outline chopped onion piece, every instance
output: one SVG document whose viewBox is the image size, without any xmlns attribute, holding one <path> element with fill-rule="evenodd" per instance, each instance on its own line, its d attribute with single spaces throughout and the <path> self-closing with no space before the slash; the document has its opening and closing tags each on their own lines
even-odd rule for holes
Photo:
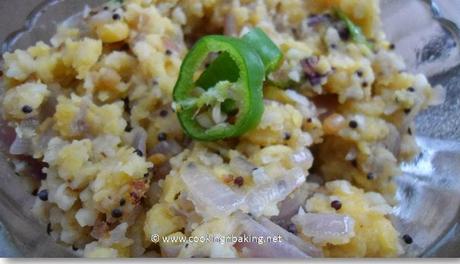
<svg viewBox="0 0 460 264">
<path fill-rule="evenodd" d="M 20 135 L 16 135 L 16 137 L 14 141 L 11 145 L 9 149 L 9 153 L 13 155 L 32 155 L 33 153 L 33 148 L 32 141 L 30 138 L 22 137 L 18 136 Z"/>
<path fill-rule="evenodd" d="M 350 217 L 346 215 L 321 213 L 307 213 L 302 215 L 298 214 L 292 218 L 292 222 L 301 228 L 301 231 L 305 236 L 313 238 L 313 242 L 321 244 L 326 243 L 337 245 L 348 243 L 355 234 L 354 231 L 354 220 Z"/>
<path fill-rule="evenodd" d="M 255 187 L 255 189 L 248 194 L 246 198 L 246 202 L 244 206 L 247 206 L 247 210 L 251 213 L 256 216 L 260 216 L 267 205 L 280 202 L 280 201 L 284 200 L 287 196 L 304 182 L 306 178 L 304 173 L 301 169 L 297 167 L 292 169 L 288 171 L 286 176 L 282 179 Z"/>
<path fill-rule="evenodd" d="M 238 194 L 231 189 L 231 188 L 220 182 L 204 167 L 200 167 L 193 163 L 188 163 L 182 170 L 180 174 L 189 192 L 189 198 L 193 203 L 197 212 L 204 217 L 207 218 L 221 217 L 229 215 L 238 209 L 244 202 L 244 196 Z"/>
<path fill-rule="evenodd" d="M 308 118 L 312 117 L 316 115 L 316 109 L 312 102 L 311 102 L 304 96 L 300 94 L 293 90 L 286 90 L 285 93 L 288 97 L 296 103 L 297 108 L 301 113 L 303 117 Z"/>
<path fill-rule="evenodd" d="M 141 127 L 136 127 L 131 132 L 133 137 L 132 140 L 132 144 L 133 148 L 134 148 L 141 151 L 143 154 L 144 155 L 146 154 L 146 150 L 147 132 Z"/>
<path fill-rule="evenodd" d="M 299 149 L 301 150 L 296 151 L 292 157 L 293 162 L 298 166 L 304 169 L 306 173 L 307 172 L 309 168 L 310 169 L 313 163 L 313 156 L 310 151 L 310 150 L 306 148 Z"/>
<path fill-rule="evenodd" d="M 304 245 L 300 239 L 293 239 L 292 237 L 286 238 L 282 237 L 285 235 L 281 228 L 276 226 L 276 224 L 272 223 L 267 219 L 263 220 L 265 225 L 263 225 L 246 215 L 241 213 L 237 215 L 240 219 L 240 228 L 242 233 L 248 236 L 255 237 L 271 238 L 279 236 L 280 241 L 272 241 L 265 243 L 257 243 L 260 241 L 249 241 L 237 242 L 235 246 L 243 257 L 283 258 L 306 258 L 310 257 L 309 252 L 317 253 L 313 248 L 310 251 L 310 246 L 306 244 Z"/>
<path fill-rule="evenodd" d="M 274 233 L 280 234 L 282 238 L 282 241 L 286 241 L 288 243 L 294 245 L 308 255 L 312 257 L 321 257 L 323 252 L 312 244 L 305 241 L 304 241 L 295 235 L 291 233 L 286 230 L 265 217 L 261 217 L 258 222 Z"/>
<path fill-rule="evenodd" d="M 256 166 L 243 157 L 238 155 L 231 158 L 229 164 L 230 168 L 236 175 L 241 176 L 246 176 L 251 175 L 252 171 L 256 168 Z"/>
<path fill-rule="evenodd" d="M 270 218 L 272 221 L 281 226 L 287 228 L 288 225 L 291 224 L 291 218 L 298 213 L 300 208 L 304 205 L 308 197 L 312 194 L 313 190 L 317 188 L 317 184 L 308 183 L 304 183 L 303 185 L 296 189 L 293 193 L 289 195 L 282 201 L 278 205 L 279 210 L 279 214 Z M 309 175 L 308 180 L 310 181 L 312 175 Z"/>
</svg>

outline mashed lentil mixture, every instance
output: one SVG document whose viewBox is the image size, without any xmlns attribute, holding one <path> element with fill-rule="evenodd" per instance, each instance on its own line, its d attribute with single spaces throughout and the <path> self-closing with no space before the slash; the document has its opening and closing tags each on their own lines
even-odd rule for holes
<svg viewBox="0 0 460 264">
<path fill-rule="evenodd" d="M 43 231 L 78 255 L 88 257 L 340 257 L 394 257 L 403 253 L 409 234 L 399 234 L 388 218 L 396 202 L 394 177 L 400 176 L 399 163 L 412 159 L 418 150 L 414 137 L 413 120 L 417 113 L 436 101 L 438 90 L 431 87 L 424 75 L 407 73 L 404 63 L 382 31 L 378 1 L 341 0 L 200 0 L 126 0 L 109 2 L 100 8 L 86 9 L 78 16 L 58 26 L 56 35 L 48 43 L 40 42 L 27 49 L 4 54 L 2 104 L 2 116 L 15 131 L 10 150 L 11 158 L 19 174 L 29 174 L 38 168 L 40 178 L 33 182 L 36 198 L 31 210 L 44 224 Z M 173 92 L 183 58 L 198 39 L 211 34 L 240 37 L 254 27 L 262 29 L 283 53 L 281 65 L 266 77 L 263 87 L 264 112 L 257 126 L 240 136 L 211 142 L 192 140 L 183 130 L 173 107 Z M 207 234 L 267 236 L 282 235 L 282 243 L 261 244 L 244 241 L 190 243 L 185 239 Z M 354 41 L 349 29 L 335 12 L 338 8 L 364 33 L 367 43 Z M 161 238 L 182 238 L 170 240 L 151 241 L 156 234 Z"/>
</svg>

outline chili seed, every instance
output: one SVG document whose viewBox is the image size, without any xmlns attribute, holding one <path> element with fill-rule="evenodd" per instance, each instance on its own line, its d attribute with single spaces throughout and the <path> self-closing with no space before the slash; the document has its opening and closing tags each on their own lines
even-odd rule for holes
<svg viewBox="0 0 460 264">
<path fill-rule="evenodd" d="M 244 183 L 244 178 L 240 176 L 236 177 L 234 180 L 234 184 L 238 186 L 239 187 L 241 187 Z"/>
<path fill-rule="evenodd" d="M 287 231 L 294 234 L 297 234 L 297 229 L 295 225 L 296 224 L 292 224 L 292 223 L 287 226 Z"/>
<path fill-rule="evenodd" d="M 168 115 L 168 111 L 164 109 L 159 112 L 161 113 L 159 113 L 161 117 L 166 117 Z"/>
<path fill-rule="evenodd" d="M 331 207 L 335 209 L 336 210 L 340 210 L 342 206 L 341 202 L 337 200 L 335 200 L 331 202 Z"/>
<path fill-rule="evenodd" d="M 32 112 L 33 110 L 33 108 L 32 107 L 28 105 L 24 105 L 22 108 L 22 112 L 28 114 Z"/>
<path fill-rule="evenodd" d="M 406 244 L 412 244 L 413 242 L 413 240 L 411 236 L 407 234 L 405 234 L 402 238 Z"/>
<path fill-rule="evenodd" d="M 45 188 L 45 190 L 41 190 L 41 191 L 37 193 L 38 198 L 43 201 L 47 201 L 48 199 L 48 192 Z"/>
<path fill-rule="evenodd" d="M 118 14 L 117 13 L 113 14 L 112 18 L 114 19 L 112 20 L 118 20 L 122 17 Z"/>
<path fill-rule="evenodd" d="M 123 212 L 118 208 L 114 208 L 116 209 L 113 209 L 111 213 L 112 217 L 117 218 L 121 217 L 123 214 Z"/>
<path fill-rule="evenodd" d="M 143 152 L 141 150 L 137 149 L 135 149 L 134 154 L 135 152 L 138 156 L 143 157 Z"/>
<path fill-rule="evenodd" d="M 349 127 L 355 129 L 358 127 L 358 123 L 354 120 L 351 120 L 349 123 Z"/>
<path fill-rule="evenodd" d="M 163 141 L 167 140 L 167 134 L 163 132 L 159 133 L 157 137 L 158 141 Z"/>
</svg>

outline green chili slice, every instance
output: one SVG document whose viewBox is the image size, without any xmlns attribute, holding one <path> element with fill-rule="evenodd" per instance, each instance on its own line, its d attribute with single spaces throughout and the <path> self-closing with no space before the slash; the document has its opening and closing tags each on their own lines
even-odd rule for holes
<svg viewBox="0 0 460 264">
<path fill-rule="evenodd" d="M 281 52 L 277 46 L 273 42 L 260 28 L 253 28 L 241 38 L 248 44 L 255 49 L 261 58 L 264 63 L 266 75 L 267 74 L 277 69 L 283 57 Z"/>
<path fill-rule="evenodd" d="M 354 42 L 365 45 L 371 50 L 373 50 L 374 46 L 371 42 L 369 42 L 363 33 L 360 27 L 353 23 L 347 16 L 343 11 L 337 9 L 335 12 L 340 19 L 344 22 Z"/>
<path fill-rule="evenodd" d="M 245 42 L 258 53 L 264 64 L 265 74 L 267 74 L 275 70 L 281 63 L 283 56 L 280 50 L 266 34 L 259 28 L 253 28 L 241 38 Z M 197 82 L 197 85 L 205 89 L 206 89 L 214 85 L 221 80 L 228 80 L 234 82 L 238 76 L 238 71 L 237 71 L 233 61 L 224 53 L 219 56 L 210 64 L 208 68 L 201 76 Z"/>
<path fill-rule="evenodd" d="M 265 74 L 263 61 L 257 52 L 248 44 L 240 39 L 224 36 L 206 36 L 199 40 L 189 52 L 182 63 L 178 80 L 174 88 L 173 98 L 179 120 L 186 133 L 195 140 L 212 141 L 241 135 L 257 125 L 260 121 L 264 109 L 263 104 L 263 94 L 262 87 Z M 224 122 L 205 128 L 198 120 L 199 112 L 211 104 L 213 100 L 221 104 L 221 110 L 228 108 L 228 111 L 234 111 L 235 106 L 229 106 L 228 100 L 234 100 L 238 107 L 234 122 Z M 195 83 L 193 76 L 211 52 L 220 52 L 220 54 L 203 73 Z M 200 95 L 193 94 L 198 88 L 203 90 Z M 228 98 L 231 92 L 236 98 Z"/>
</svg>

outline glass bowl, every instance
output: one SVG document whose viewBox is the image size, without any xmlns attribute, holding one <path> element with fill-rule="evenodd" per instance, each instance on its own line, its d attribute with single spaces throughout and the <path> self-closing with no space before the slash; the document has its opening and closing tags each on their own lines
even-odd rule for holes
<svg viewBox="0 0 460 264">
<path fill-rule="evenodd" d="M 388 39 L 395 43 L 397 52 L 403 56 L 410 71 L 425 73 L 433 85 L 442 84 L 447 90 L 446 102 L 442 105 L 433 107 L 419 115 L 416 120 L 417 132 L 417 140 L 422 150 L 421 154 L 413 161 L 401 165 L 405 175 L 397 178 L 398 188 L 397 197 L 399 201 L 391 216 L 394 224 L 401 234 L 411 234 L 415 243 L 407 246 L 404 257 L 460 257 L 460 167 L 460 118 L 457 113 L 460 109 L 460 90 L 457 84 L 460 83 L 460 30 L 456 24 L 460 24 L 460 2 L 453 0 L 405 0 L 381 0 L 383 25 Z M 0 177 L 0 256 L 47 257 L 74 257 L 72 250 L 56 244 L 46 233 L 46 227 L 42 226 L 32 215 L 30 211 L 34 198 L 24 184 L 25 178 L 14 174 L 13 165 L 6 157 L 6 147 L 9 142 L 0 142 L 0 168 L 3 173 Z M 38 4 L 25 19 L 24 27 L 9 34 L 1 46 L 1 53 L 19 48 L 26 48 L 40 40 L 47 42 L 54 33 L 57 24 L 83 9 L 85 5 L 94 6 L 101 5 L 105 0 L 49 0 Z M 8 1 L 8 9 L 24 9 L 24 0 Z M 0 126 L 0 133 L 7 133 L 5 126 Z M 7 19 L 15 13 L 1 14 Z M 0 3 L 0 11 L 5 9 Z M 10 32 L 15 29 L 7 28 Z"/>
</svg>

